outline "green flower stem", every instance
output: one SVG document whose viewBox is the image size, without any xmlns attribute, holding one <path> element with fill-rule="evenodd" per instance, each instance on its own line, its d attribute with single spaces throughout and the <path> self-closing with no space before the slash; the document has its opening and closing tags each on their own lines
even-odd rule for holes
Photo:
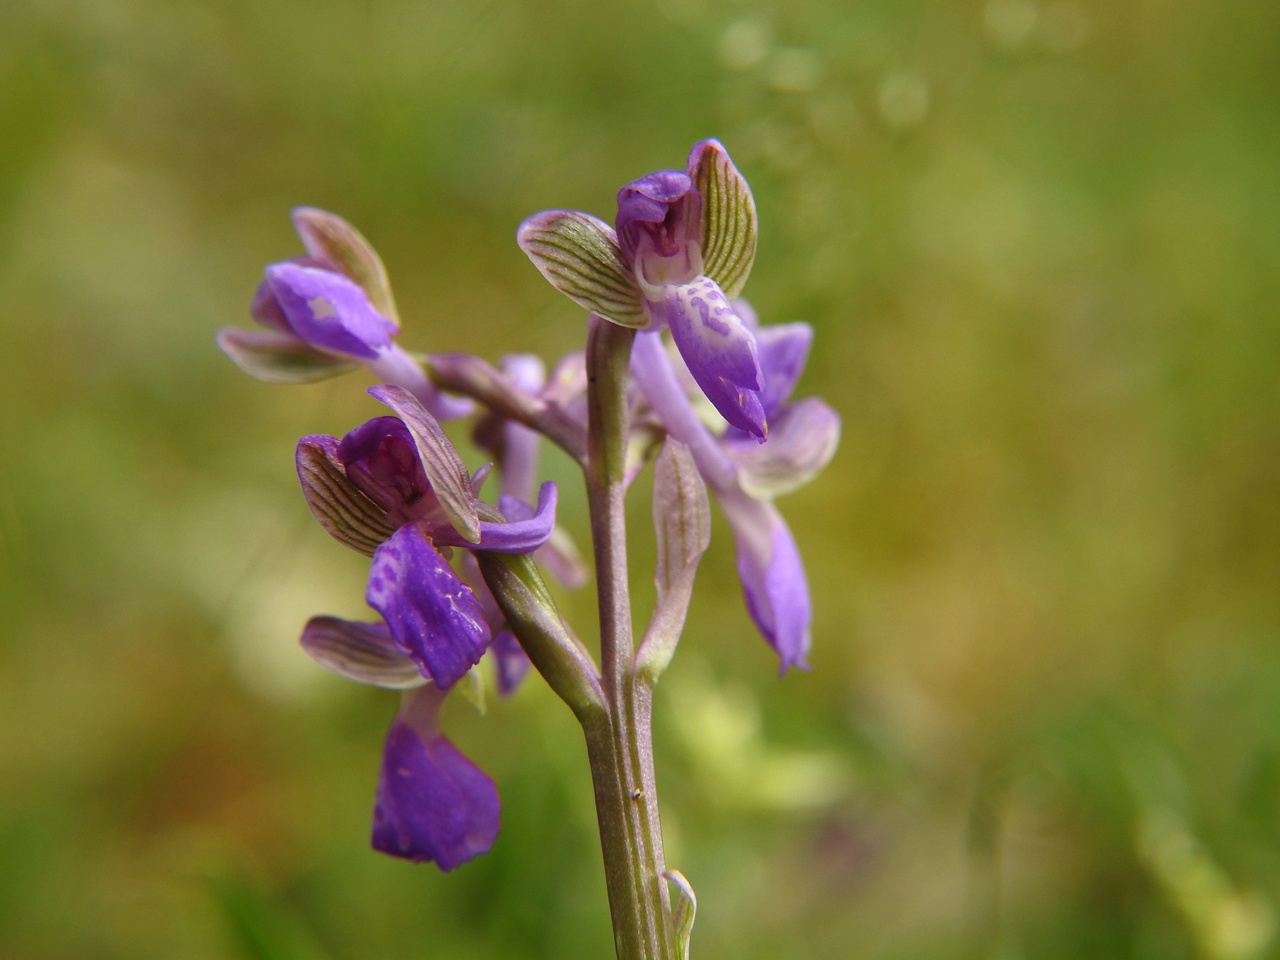
<svg viewBox="0 0 1280 960">
<path fill-rule="evenodd" d="M 588 403 L 589 407 L 587 485 L 596 564 L 601 638 L 602 683 L 608 710 L 583 722 L 593 779 L 604 862 L 618 960 L 675 960 L 677 955 L 667 886 L 652 756 L 650 688 L 636 677 L 628 580 L 624 499 L 627 370 L 634 332 L 591 316 L 587 349 Z"/>
</svg>

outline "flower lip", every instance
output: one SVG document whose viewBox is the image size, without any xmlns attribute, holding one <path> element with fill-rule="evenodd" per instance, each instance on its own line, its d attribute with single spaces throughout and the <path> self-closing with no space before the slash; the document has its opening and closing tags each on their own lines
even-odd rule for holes
<svg viewBox="0 0 1280 960">
<path fill-rule="evenodd" d="M 421 523 L 402 526 L 375 552 L 366 591 L 366 602 L 383 617 L 396 648 L 408 657 L 443 690 L 449 689 L 479 661 L 491 639 L 491 630 L 478 599 L 435 546 Z"/>
<path fill-rule="evenodd" d="M 767 436 L 767 420 L 758 393 L 764 384 L 754 336 L 733 310 L 715 281 L 703 277 L 690 284 L 667 287 L 664 293 L 664 314 L 674 341 L 692 376 L 707 397 L 731 426 L 754 436 L 762 443 Z"/>
</svg>

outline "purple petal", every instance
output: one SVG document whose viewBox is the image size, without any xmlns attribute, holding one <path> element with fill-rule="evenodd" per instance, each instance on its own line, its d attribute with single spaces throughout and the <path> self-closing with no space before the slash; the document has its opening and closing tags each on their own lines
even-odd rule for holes
<svg viewBox="0 0 1280 960">
<path fill-rule="evenodd" d="M 255 320 L 264 325 L 288 334 L 293 334 L 293 330 L 269 280 L 265 279 L 259 285 L 250 306 L 250 314 Z M 327 270 L 332 270 L 332 265 L 309 256 L 294 257 L 284 263 Z"/>
<path fill-rule="evenodd" d="M 519 498 L 512 496 L 502 495 L 499 500 L 499 509 L 508 524 L 512 523 L 529 521 L 537 515 L 535 508 Z M 552 486 L 554 482 L 548 481 Z"/>
<path fill-rule="evenodd" d="M 377 312 L 362 289 L 346 277 L 328 270 L 291 263 L 282 263 L 267 267 L 266 276 L 292 331 L 311 345 L 319 348 L 369 359 L 375 358 L 379 351 L 389 346 L 396 327 L 392 322 Z"/>
<path fill-rule="evenodd" d="M 680 171 L 668 170 L 652 173 L 622 188 L 618 195 L 618 211 L 615 224 L 624 261 L 631 266 L 642 287 L 686 283 L 702 273 L 702 258 L 700 242 L 702 199 L 688 175 Z"/>
<path fill-rule="evenodd" d="M 757 358 L 755 338 L 731 307 L 713 280 L 702 277 L 692 283 L 666 288 L 664 299 L 665 312 L 674 342 L 697 384 L 728 423 L 763 440 L 767 434 L 765 413 L 758 394 L 763 384 L 763 375 Z"/>
<path fill-rule="evenodd" d="M 541 391 L 546 382 L 546 368 L 541 358 L 533 354 L 509 354 L 502 357 L 499 362 L 500 368 L 518 390 L 530 394 L 536 394 Z"/>
<path fill-rule="evenodd" d="M 418 523 L 401 528 L 374 553 L 365 601 L 384 617 L 396 646 L 409 657 L 444 690 L 449 688 L 479 661 L 492 636 L 481 605 L 472 590 L 460 579 L 430 541 Z"/>
<path fill-rule="evenodd" d="M 768 443 L 757 444 L 740 433 L 742 440 L 725 442 L 727 453 L 739 466 L 739 483 L 749 495 L 762 499 L 780 496 L 806 484 L 829 463 L 838 445 L 840 433 L 840 419 L 834 410 L 818 398 L 810 397 L 784 407 L 778 415 L 770 420 L 770 438 Z"/>
<path fill-rule="evenodd" d="M 359 490 L 386 512 L 388 523 L 397 528 L 428 516 L 440 506 L 425 474 L 411 433 L 399 417 L 385 416 L 370 420 L 348 433 L 338 445 L 337 453 L 346 470 L 347 477 Z"/>
<path fill-rule="evenodd" d="M 340 675 L 357 682 L 392 689 L 406 689 L 421 686 L 427 682 L 414 662 L 397 649 L 385 624 L 355 622 L 329 616 L 310 618 L 299 640 L 305 651 L 321 665 Z"/>
<path fill-rule="evenodd" d="M 529 501 L 534 495 L 535 481 L 541 434 L 495 411 L 491 410 L 476 420 L 472 436 L 477 445 L 494 456 L 500 465 L 502 494 Z M 546 380 L 545 367 L 539 357 L 527 354 L 512 354 L 502 358 L 500 362 L 504 386 L 517 396 L 535 403 L 542 403 L 541 392 Z"/>
<path fill-rule="evenodd" d="M 491 849 L 499 829 L 500 803 L 494 782 L 439 732 L 437 716 L 442 693 L 428 686 L 406 698 L 406 706 L 391 727 L 386 740 L 376 797 L 372 830 L 372 846 L 381 852 L 417 862 L 433 861 L 446 872 Z"/>
<path fill-rule="evenodd" d="M 438 544 L 503 553 L 531 553 L 550 538 L 555 526 L 555 513 L 557 501 L 557 487 L 553 481 L 546 481 L 541 486 L 536 510 L 513 498 L 501 497 L 500 504 L 503 515 L 514 519 L 510 522 L 479 521 L 480 537 L 478 543 L 467 542 L 449 527 L 433 532 L 433 538 Z"/>
<path fill-rule="evenodd" d="M 741 496 L 720 498 L 734 533 L 738 570 L 749 612 L 764 637 L 780 656 L 780 673 L 794 666 L 808 669 L 806 659 L 811 643 L 811 609 L 806 575 L 794 540 L 784 520 L 771 503 Z"/>
<path fill-rule="evenodd" d="M 767 416 L 772 418 L 790 397 L 805 366 L 813 339 L 813 332 L 810 324 L 799 322 L 761 327 L 755 331 L 758 357 L 764 380 L 760 398 Z M 735 303 L 735 310 L 741 309 Z"/>
</svg>

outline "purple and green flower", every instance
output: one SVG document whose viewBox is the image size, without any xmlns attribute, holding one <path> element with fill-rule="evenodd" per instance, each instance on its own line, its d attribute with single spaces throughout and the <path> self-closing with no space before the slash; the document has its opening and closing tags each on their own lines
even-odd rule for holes
<svg viewBox="0 0 1280 960">
<path fill-rule="evenodd" d="M 293 212 L 293 222 L 308 254 L 268 266 L 250 307 L 250 313 L 265 329 L 224 328 L 217 334 L 218 345 L 245 373 L 267 382 L 298 383 L 322 380 L 364 364 L 379 381 L 408 389 L 439 421 L 468 415 L 475 407 L 470 401 L 449 396 L 434 386 L 419 362 L 393 340 L 401 328 L 386 271 L 375 249 L 349 224 L 332 213 L 302 206 Z"/>
<path fill-rule="evenodd" d="M 729 305 L 744 286 L 755 256 L 757 233 L 755 205 L 749 187 L 718 140 L 704 140 L 693 147 L 684 171 L 657 171 L 627 185 L 620 190 L 614 229 L 586 212 L 547 210 L 523 221 L 516 236 L 521 247 L 552 285 L 589 311 L 619 325 L 647 331 L 668 330 L 695 381 L 718 412 L 730 424 L 762 441 L 768 436 L 768 419 L 759 394 L 765 387 L 754 334 Z"/>
<path fill-rule="evenodd" d="M 499 803 L 492 782 L 440 734 L 437 715 L 445 693 L 477 664 L 496 637 L 510 634 L 492 598 L 475 590 L 449 563 L 455 550 L 528 555 L 547 542 L 555 525 L 556 486 L 542 483 L 536 508 L 504 495 L 496 511 L 475 496 L 484 475 L 471 476 L 433 417 L 407 389 L 384 385 L 369 392 L 400 415 L 373 418 L 341 438 L 309 435 L 298 442 L 297 465 L 303 492 L 314 515 L 335 538 L 372 558 L 365 601 L 382 616 L 380 622 L 353 622 L 330 616 L 314 617 L 303 630 L 302 645 L 317 661 L 352 680 L 407 691 L 400 713 L 387 738 L 377 797 L 373 839 L 378 850 L 415 860 L 434 860 L 446 871 L 490 847 L 496 834 Z"/>
</svg>

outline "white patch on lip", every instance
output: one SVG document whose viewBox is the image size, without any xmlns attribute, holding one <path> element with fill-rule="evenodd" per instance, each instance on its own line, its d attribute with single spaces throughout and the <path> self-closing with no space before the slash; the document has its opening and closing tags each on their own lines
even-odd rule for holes
<svg viewBox="0 0 1280 960">
<path fill-rule="evenodd" d="M 318 296 L 307 301 L 307 306 L 311 312 L 314 319 L 319 320 L 336 317 L 334 304 L 324 297 Z"/>
</svg>

